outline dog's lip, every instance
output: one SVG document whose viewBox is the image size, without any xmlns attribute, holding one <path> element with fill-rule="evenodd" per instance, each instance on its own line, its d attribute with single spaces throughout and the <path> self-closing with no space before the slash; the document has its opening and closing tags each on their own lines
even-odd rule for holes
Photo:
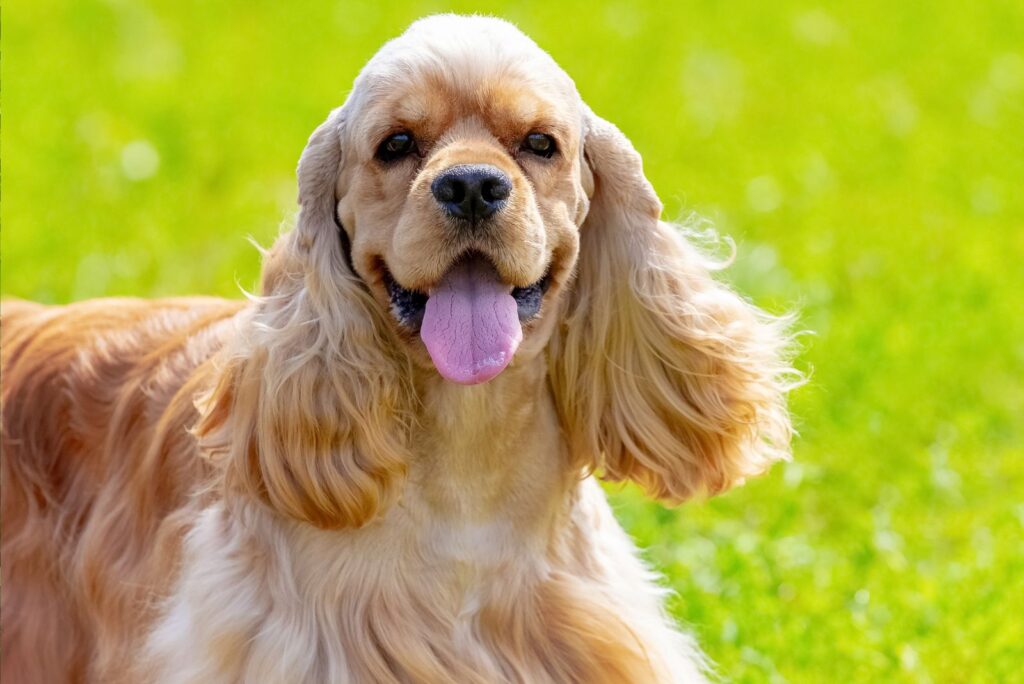
<svg viewBox="0 0 1024 684">
<path fill-rule="evenodd" d="M 417 332 L 422 323 L 427 300 L 429 295 L 420 291 L 405 288 L 396 282 L 390 271 L 385 266 L 383 274 L 383 280 L 390 299 L 392 313 L 399 323 Z"/>
<path fill-rule="evenodd" d="M 415 288 L 408 288 L 399 283 L 382 259 L 381 264 L 384 285 L 389 295 L 392 313 L 400 324 L 414 332 L 418 331 L 422 322 L 427 302 L 434 288 L 430 287 L 426 290 Z M 525 323 L 533 319 L 540 313 L 543 297 L 551 286 L 550 263 L 541 278 L 526 286 L 507 285 L 510 294 L 516 300 L 520 322 Z M 468 252 L 455 259 L 449 267 L 448 272 L 466 259 L 484 259 L 491 261 L 487 256 L 476 252 Z"/>
</svg>

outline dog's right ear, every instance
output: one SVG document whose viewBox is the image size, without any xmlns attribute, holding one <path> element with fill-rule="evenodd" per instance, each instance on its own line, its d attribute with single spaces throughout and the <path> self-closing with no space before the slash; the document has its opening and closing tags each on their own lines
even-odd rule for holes
<svg viewBox="0 0 1024 684">
<path fill-rule="evenodd" d="M 298 167 L 300 215 L 295 229 L 281 236 L 264 258 L 261 294 L 240 320 L 238 335 L 225 352 L 215 388 L 198 403 L 202 418 L 194 430 L 205 453 L 223 465 L 226 487 L 259 498 L 283 514 L 326 528 L 359 527 L 375 518 L 395 497 L 405 474 L 411 392 L 407 358 L 393 338 L 383 312 L 349 264 L 347 235 L 335 218 L 345 116 L 344 109 L 339 107 L 311 135 Z"/>
</svg>

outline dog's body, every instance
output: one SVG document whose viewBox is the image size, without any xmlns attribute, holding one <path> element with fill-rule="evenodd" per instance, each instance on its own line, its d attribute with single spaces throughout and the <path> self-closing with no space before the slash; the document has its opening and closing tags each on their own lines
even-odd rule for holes
<svg viewBox="0 0 1024 684">
<path fill-rule="evenodd" d="M 213 368 L 205 362 L 221 348 L 242 316 L 238 303 L 199 299 L 149 302 L 102 299 L 57 309 L 9 302 L 4 308 L 4 384 L 18 394 L 6 395 L 4 479 L 4 681 L 73 682 L 86 672 L 93 681 L 283 682 L 354 681 L 633 681 L 643 672 L 644 648 L 661 658 L 664 679 L 669 671 L 694 673 L 691 647 L 660 617 L 658 595 L 592 479 L 580 482 L 558 457 L 558 429 L 543 382 L 532 368 L 514 369 L 494 380 L 505 387 L 462 388 L 443 381 L 427 382 L 422 421 L 433 439 L 415 450 L 402 503 L 362 530 L 340 533 L 282 519 L 255 502 L 224 502 L 214 495 L 215 475 L 185 430 L 197 420 L 193 397 Z M 170 594 L 177 583 L 180 589 L 162 610 L 153 598 Z M 533 452 L 550 458 L 523 458 Z"/>
<path fill-rule="evenodd" d="M 614 518 L 591 472 L 636 481 L 669 502 L 727 488 L 785 455 L 790 430 L 782 398 L 787 386 L 780 328 L 709 277 L 697 253 L 658 218 L 660 207 L 626 138 L 581 105 L 567 78 L 527 39 L 502 21 L 437 16 L 417 24 L 369 63 L 347 104 L 315 132 L 299 166 L 300 222 L 266 256 L 261 296 L 246 304 L 206 299 L 154 301 L 100 300 L 55 309 L 8 301 L 3 307 L 3 681 L 318 682 L 686 682 L 702 680 L 700 653 L 662 612 L 659 589 Z M 388 102 L 389 92 L 430 82 L 419 103 Z M 442 75 L 461 68 L 473 94 L 468 97 Z M 542 104 L 513 97 L 526 81 Z M 459 195 L 438 187 L 454 167 Z M 483 161 L 483 191 L 472 184 Z"/>
</svg>

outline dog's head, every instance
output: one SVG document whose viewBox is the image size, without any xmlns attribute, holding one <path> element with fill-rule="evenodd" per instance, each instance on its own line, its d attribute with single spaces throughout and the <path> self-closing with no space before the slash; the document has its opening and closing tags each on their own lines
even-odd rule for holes
<svg viewBox="0 0 1024 684">
<path fill-rule="evenodd" d="M 417 363 L 431 365 L 449 381 L 470 385 L 490 380 L 515 359 L 522 341 L 549 336 L 552 327 L 541 322 L 573 273 L 578 251 L 579 230 L 589 208 L 582 149 L 587 116 L 571 80 L 533 42 L 509 24 L 494 19 L 440 16 L 416 22 L 405 34 L 387 44 L 363 69 L 346 104 L 334 112 L 313 136 L 300 164 L 300 189 L 304 210 L 299 229 L 339 236 L 349 254 L 351 268 L 390 315 L 399 336 Z M 527 343 L 518 358 L 536 355 L 544 345 Z M 331 209 L 332 215 L 311 213 L 310 205 Z"/>
<path fill-rule="evenodd" d="M 313 133 L 298 165 L 300 214 L 295 230 L 279 239 L 264 267 L 263 292 L 246 343 L 209 402 L 199 434 L 222 434 L 221 449 L 238 450 L 236 479 L 283 511 L 323 526 L 359 525 L 373 517 L 396 491 L 405 467 L 415 373 L 435 373 L 459 385 L 484 383 L 512 366 L 545 362 L 563 430 L 579 467 L 598 469 L 609 479 L 635 479 L 660 498 L 677 502 L 698 491 L 719 492 L 786 454 L 790 429 L 783 398 L 787 385 L 780 327 L 710 277 L 702 258 L 673 227 L 660 221 L 661 203 L 644 176 L 639 156 L 625 137 L 583 104 L 571 79 L 537 45 L 511 25 L 496 19 L 443 15 L 421 20 L 383 47 L 361 72 L 348 99 Z"/>
</svg>

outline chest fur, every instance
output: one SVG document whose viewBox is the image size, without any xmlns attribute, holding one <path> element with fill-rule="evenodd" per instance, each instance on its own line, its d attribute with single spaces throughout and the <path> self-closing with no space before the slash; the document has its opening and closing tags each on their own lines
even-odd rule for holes
<svg viewBox="0 0 1024 684">
<path fill-rule="evenodd" d="M 241 532 L 242 525 L 218 509 L 207 510 L 186 542 L 186 559 L 180 583 L 148 645 L 161 679 L 174 682 L 258 681 L 263 682 L 337 681 L 344 682 L 643 682 L 657 679 L 634 624 L 628 624 L 627 609 L 606 579 L 549 554 L 502 556 L 502 527 L 474 526 L 419 544 L 370 532 L 352 534 L 326 548 L 322 533 L 300 533 L 288 526 L 267 527 L 257 536 Z"/>
</svg>

